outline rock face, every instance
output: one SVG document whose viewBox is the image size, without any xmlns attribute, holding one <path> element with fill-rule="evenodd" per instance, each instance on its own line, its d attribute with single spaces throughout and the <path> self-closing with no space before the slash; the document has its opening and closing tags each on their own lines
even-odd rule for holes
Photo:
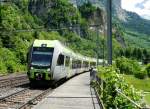
<svg viewBox="0 0 150 109">
<path fill-rule="evenodd" d="M 50 10 L 52 6 L 57 5 L 53 3 L 55 3 L 54 1 L 56 0 L 29 0 L 29 7 L 28 5 L 29 10 L 33 15 L 37 15 L 38 17 L 44 19 L 42 20 L 46 20 L 47 17 L 48 19 L 48 10 Z M 101 28 L 100 32 L 101 30 L 102 32 L 104 28 L 103 24 L 104 25 L 106 21 L 104 20 L 106 19 L 105 16 L 105 12 L 101 9 L 97 9 L 97 13 L 96 11 L 91 18 L 90 20 L 89 18 L 90 23 L 93 25 L 101 25 L 100 29 Z M 71 4 L 72 2 L 75 7 L 78 5 L 79 6 L 86 2 L 88 2 L 88 0 L 83 1 L 85 0 L 70 0 Z M 103 0 L 100 0 L 100 3 L 99 0 L 89 0 L 92 3 L 98 6 L 101 6 L 102 8 L 103 4 Z"/>
<path fill-rule="evenodd" d="M 145 34 L 149 35 L 150 33 L 150 28 L 149 30 L 150 24 L 150 20 L 147 20 L 142 18 L 136 13 L 127 11 L 121 8 L 121 0 L 113 0 L 113 6 L 114 10 L 113 8 L 114 12 L 114 17 L 120 20 L 120 23 L 124 25 L 125 27 L 126 28 L 131 30 L 134 31 Z"/>
<path fill-rule="evenodd" d="M 114 16 L 123 21 L 126 21 L 126 14 L 125 9 L 124 11 L 121 7 L 121 0 L 112 0 L 113 13 L 113 17 Z M 75 5 L 82 5 L 83 3 L 90 2 L 95 5 L 99 7 L 106 8 L 107 1 L 105 0 L 71 0 L 71 2 Z"/>
<path fill-rule="evenodd" d="M 40 17 L 45 18 L 47 14 L 48 9 L 53 5 L 53 4 L 52 0 L 29 0 L 29 7 L 28 5 L 29 11 L 33 14 L 35 14 Z"/>
<path fill-rule="evenodd" d="M 95 5 L 100 7 L 104 7 L 106 0 L 71 0 L 69 1 L 75 5 L 78 5 L 79 6 L 83 4 L 84 3 L 90 2 L 91 3 Z"/>
<path fill-rule="evenodd" d="M 150 21 L 148 20 L 146 20 L 142 18 L 138 15 L 136 13 L 130 12 L 127 11 L 121 8 L 121 0 L 112 0 L 113 19 L 117 19 L 117 21 L 121 22 L 119 23 L 125 25 L 125 28 L 127 28 L 131 30 L 146 34 L 150 34 L 150 28 L 149 30 L 150 25 Z M 54 5 L 53 2 L 54 1 L 56 0 L 30 0 L 29 7 L 29 9 L 32 14 L 37 14 L 35 15 L 39 16 L 43 18 L 46 18 L 48 9 L 53 5 Z M 73 6 L 80 5 L 81 5 L 86 2 L 90 2 L 96 6 L 101 7 L 101 9 L 102 9 L 106 8 L 106 2 L 108 1 L 104 0 L 71 0 L 69 1 L 75 5 Z M 104 17 L 106 14 L 106 12 L 103 12 L 103 16 L 102 17 L 102 13 L 99 13 L 101 17 L 100 19 L 107 19 L 105 18 L 101 18 Z M 96 16 L 94 17 L 98 17 L 98 13 L 94 15 Z M 104 21 L 105 23 L 107 22 L 105 21 Z"/>
<path fill-rule="evenodd" d="M 126 11 L 121 8 L 121 0 L 112 0 L 113 16 L 118 18 L 120 20 L 126 22 L 127 17 L 126 12 Z"/>
</svg>

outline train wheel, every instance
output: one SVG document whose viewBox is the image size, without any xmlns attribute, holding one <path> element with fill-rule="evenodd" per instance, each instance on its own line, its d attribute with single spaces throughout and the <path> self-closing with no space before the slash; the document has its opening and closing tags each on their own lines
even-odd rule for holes
<svg viewBox="0 0 150 109">
<path fill-rule="evenodd" d="M 56 83 L 52 85 L 52 87 L 53 89 L 57 87 L 59 85 Z"/>
<path fill-rule="evenodd" d="M 30 81 L 30 84 L 29 84 L 31 88 L 34 88 L 36 85 L 34 81 Z"/>
</svg>

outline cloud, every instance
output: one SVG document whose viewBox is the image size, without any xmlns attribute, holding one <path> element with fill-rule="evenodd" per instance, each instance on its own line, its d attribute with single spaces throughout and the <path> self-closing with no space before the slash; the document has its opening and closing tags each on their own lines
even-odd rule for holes
<svg viewBox="0 0 150 109">
<path fill-rule="evenodd" d="M 150 20 L 150 15 L 144 15 L 143 13 L 142 17 L 143 15 L 143 18 Z"/>
<path fill-rule="evenodd" d="M 142 9 L 144 9 L 144 6 L 142 4 L 138 3 L 137 5 L 136 3 L 136 7 Z"/>
<path fill-rule="evenodd" d="M 144 4 L 147 4 L 145 3 L 149 1 L 147 0 L 142 1 L 144 2 L 138 3 L 134 6 L 141 9 L 142 9 L 146 8 L 144 6 Z"/>
<path fill-rule="evenodd" d="M 138 14 L 142 17 L 146 19 L 149 19 L 150 21 L 150 0 L 122 0 L 122 8 L 129 11 L 136 12 Z"/>
<path fill-rule="evenodd" d="M 144 5 L 145 9 L 150 11 L 150 1 L 149 1 L 145 4 Z"/>
</svg>

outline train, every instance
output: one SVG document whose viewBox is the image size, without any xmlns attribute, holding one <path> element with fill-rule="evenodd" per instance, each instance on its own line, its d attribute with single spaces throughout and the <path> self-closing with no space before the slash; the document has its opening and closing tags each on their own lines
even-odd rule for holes
<svg viewBox="0 0 150 109">
<path fill-rule="evenodd" d="M 74 52 L 59 41 L 57 40 L 35 40 L 29 48 L 27 56 L 27 60 L 28 64 L 27 65 L 28 69 L 27 74 L 30 81 L 30 84 L 36 84 L 40 82 L 40 83 L 45 84 L 54 84 L 58 81 L 62 79 L 67 79 L 73 77 L 73 76 L 84 72 L 89 71 L 90 67 L 96 67 L 97 65 L 97 59 L 84 56 L 78 53 L 76 53 Z"/>
</svg>

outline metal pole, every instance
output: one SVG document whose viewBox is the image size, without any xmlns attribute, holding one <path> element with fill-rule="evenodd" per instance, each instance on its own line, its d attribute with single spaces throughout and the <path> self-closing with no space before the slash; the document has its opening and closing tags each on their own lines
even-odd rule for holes
<svg viewBox="0 0 150 109">
<path fill-rule="evenodd" d="M 103 68 L 105 65 L 105 53 L 104 48 L 105 50 L 105 44 L 104 46 L 105 42 L 105 39 L 103 42 Z"/>
<path fill-rule="evenodd" d="M 96 33 L 97 37 L 97 43 L 96 41 L 97 49 L 97 65 L 98 67 L 99 59 L 99 48 L 98 41 L 99 33 L 99 29 L 97 25 L 96 27 L 96 31 L 97 35 Z"/>
<path fill-rule="evenodd" d="M 80 25 L 78 21 L 77 24 L 77 30 L 79 37 L 81 37 L 80 30 Z"/>
<path fill-rule="evenodd" d="M 0 27 L 2 23 L 2 11 L 1 13 L 2 2 L 0 0 Z"/>
<path fill-rule="evenodd" d="M 107 42 L 108 56 L 108 64 L 111 65 L 112 65 L 112 0 L 107 0 Z"/>
<path fill-rule="evenodd" d="M 79 19 L 77 16 L 76 27 L 77 25 L 77 33 L 79 36 L 80 37 L 81 36 L 80 32 L 80 28 Z M 79 9 L 79 2 L 80 1 L 76 0 L 77 9 Z"/>
</svg>

